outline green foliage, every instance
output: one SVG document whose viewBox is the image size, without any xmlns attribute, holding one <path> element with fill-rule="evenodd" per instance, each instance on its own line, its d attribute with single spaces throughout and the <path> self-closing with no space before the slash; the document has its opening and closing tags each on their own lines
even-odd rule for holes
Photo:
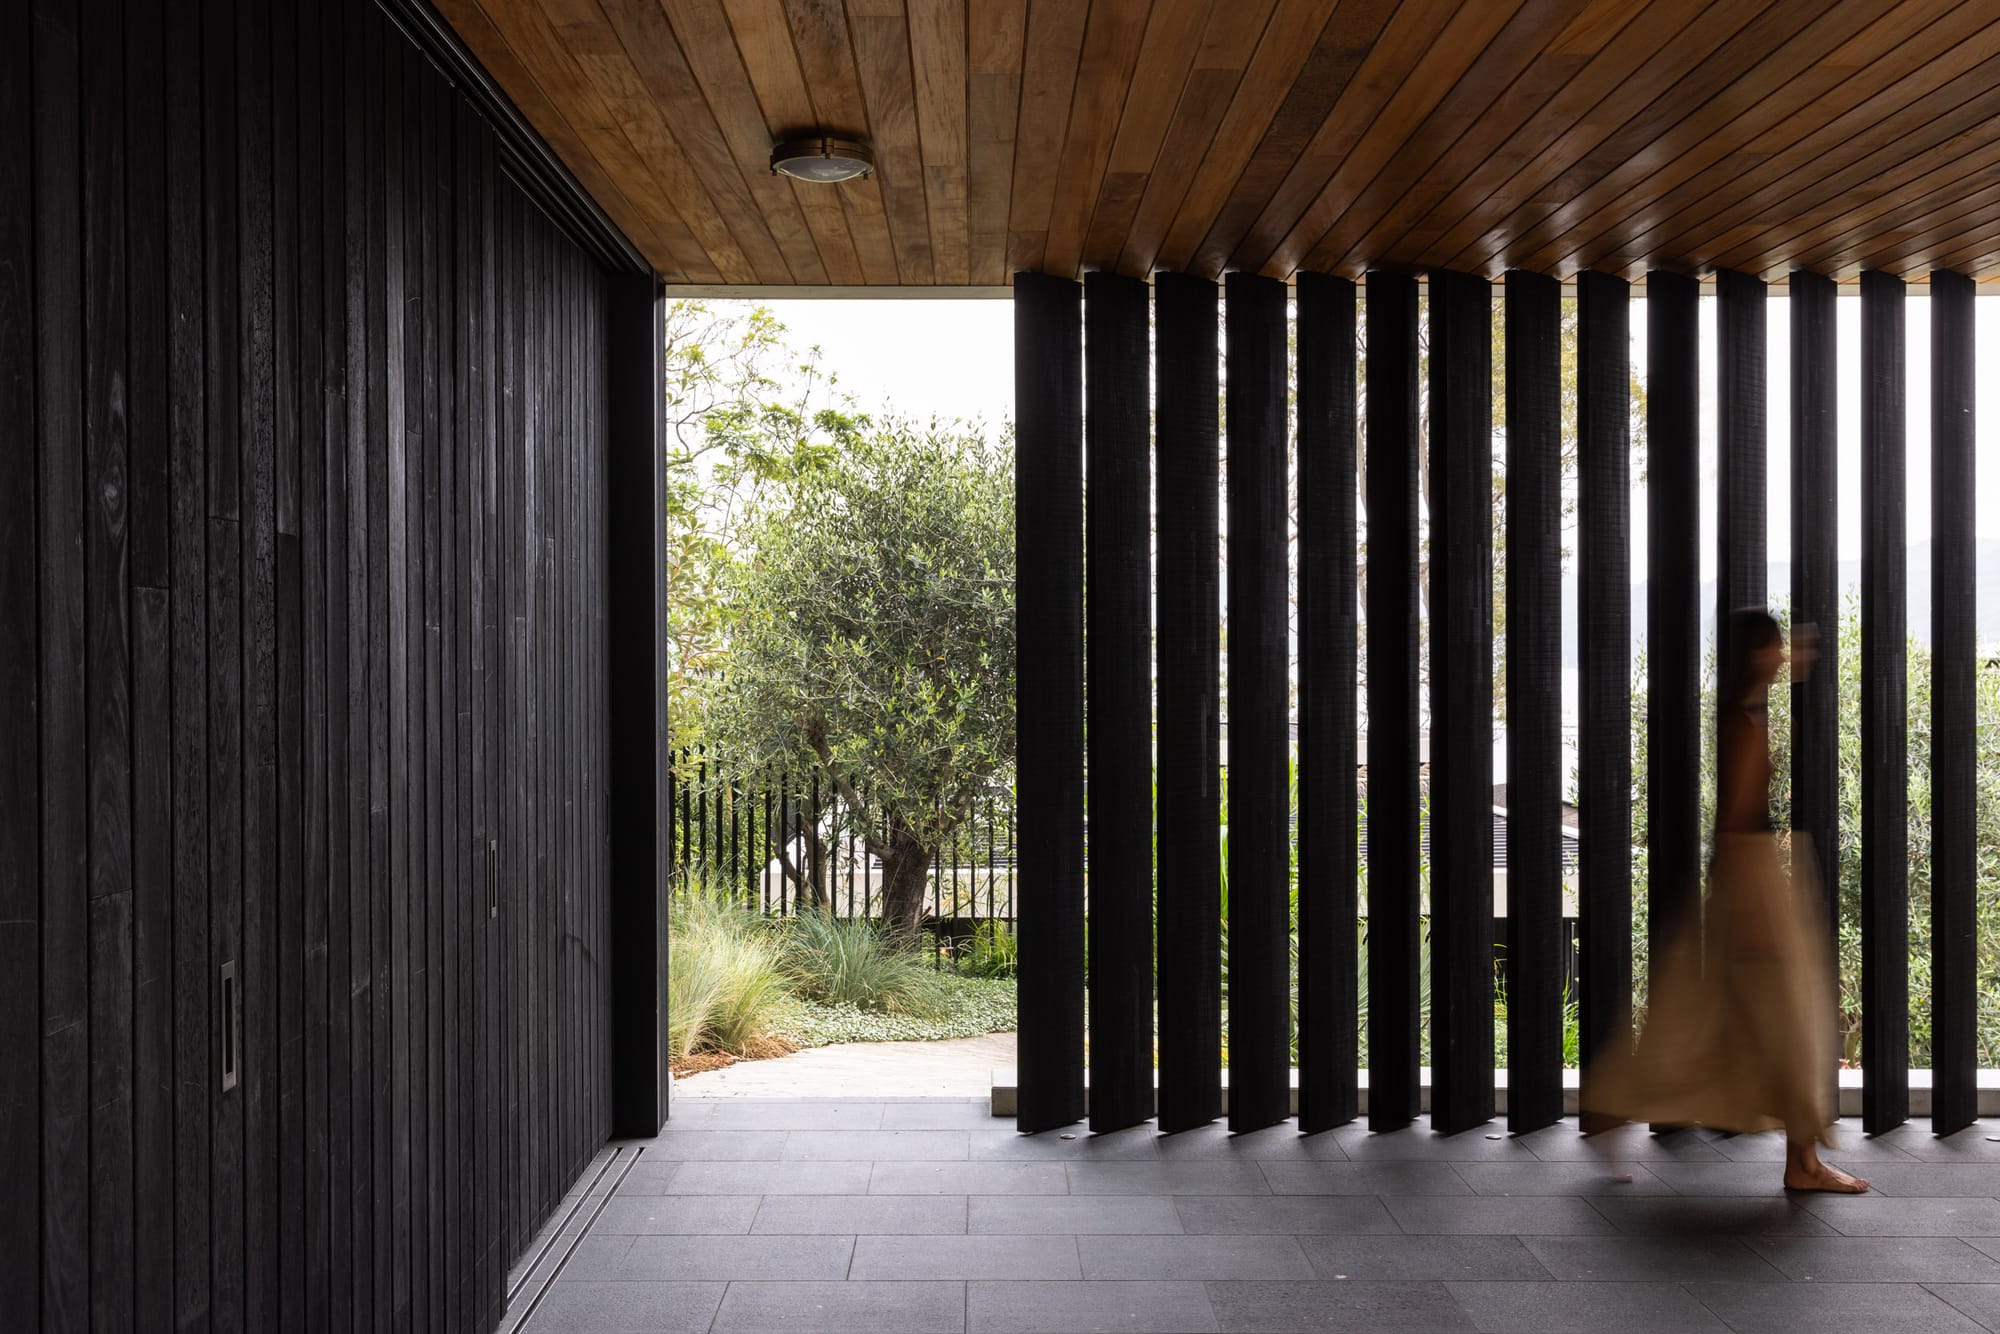
<svg viewBox="0 0 2000 1334">
<path fill-rule="evenodd" d="M 737 1049 L 769 1027 L 786 999 L 778 947 L 759 916 L 726 897 L 698 889 L 676 894 L 670 908 L 668 1010 L 670 1056 L 677 1061 L 697 1052 Z"/>
<path fill-rule="evenodd" d="M 784 1006 L 772 1025 L 773 1034 L 800 1048 L 851 1042 L 892 1041 L 934 1041 L 1013 1031 L 1018 1025 L 1017 993 L 1013 979 L 960 977 L 942 973 L 931 980 L 937 1010 L 932 1017 L 884 1014 L 847 1004 L 794 1001 Z"/>
<path fill-rule="evenodd" d="M 705 716 L 712 733 L 742 765 L 823 770 L 839 793 L 842 816 L 886 867 L 891 918 L 913 931 L 923 871 L 974 802 L 1005 774 L 1015 755 L 1012 441 L 891 423 L 847 438 L 838 454 L 800 476 L 743 531 L 742 552 L 726 585 L 734 623 L 727 679 L 710 681 Z"/>
<path fill-rule="evenodd" d="M 669 704 L 678 742 L 689 743 L 702 737 L 700 684 L 724 672 L 727 662 L 734 614 L 726 584 L 745 531 L 792 482 L 825 464 L 866 423 L 835 400 L 833 380 L 820 367 L 817 351 L 801 356 L 786 346 L 783 324 L 765 307 L 678 301 L 664 315 L 663 410 L 666 426 L 664 477 L 665 558 L 673 596 L 668 604 Z"/>
<path fill-rule="evenodd" d="M 1018 973 L 1018 944 L 1015 930 L 1006 923 L 991 920 L 978 923 L 957 965 L 958 971 L 964 976 L 988 978 L 1012 978 Z"/>
<path fill-rule="evenodd" d="M 849 1006 L 874 1013 L 932 1019 L 938 1016 L 937 976 L 921 951 L 905 948 L 871 918 L 842 918 L 823 911 L 811 911 L 775 924 L 782 941 L 782 972 L 791 991 L 801 999 Z"/>
</svg>

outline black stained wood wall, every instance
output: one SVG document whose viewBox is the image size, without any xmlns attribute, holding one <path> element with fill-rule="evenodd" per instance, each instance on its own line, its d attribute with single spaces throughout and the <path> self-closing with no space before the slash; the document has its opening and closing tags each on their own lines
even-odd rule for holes
<svg viewBox="0 0 2000 1334">
<path fill-rule="evenodd" d="M 606 273 L 497 171 L 494 134 L 374 4 L 358 0 L 40 0 L 0 8 L 0 1312 L 9 1328 L 486 1329 L 499 1313 L 507 1267 L 608 1132 L 605 532 Z"/>
</svg>

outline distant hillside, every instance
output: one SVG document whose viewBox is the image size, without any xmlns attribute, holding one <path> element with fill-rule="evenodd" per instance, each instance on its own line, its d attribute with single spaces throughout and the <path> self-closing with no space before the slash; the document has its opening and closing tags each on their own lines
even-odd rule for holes
<svg viewBox="0 0 2000 1334">
<path fill-rule="evenodd" d="M 1978 599 L 1978 635 L 1982 645 L 2000 645 L 2000 539 L 1988 538 L 1976 542 L 1976 577 L 1980 595 Z M 1927 541 L 1908 548 L 1908 620 L 1911 633 L 1922 643 L 1929 644 L 1931 631 L 1931 543 Z M 1646 638 L 1648 583 L 1634 585 L 1631 630 L 1635 652 Z M 1791 569 L 1790 562 L 1773 562 L 1769 567 L 1768 586 L 1776 601 L 1789 596 Z M 1715 621 L 1716 584 L 1709 580 L 1701 588 L 1701 611 L 1706 636 Z M 1565 624 L 1563 650 L 1565 667 L 1576 668 L 1579 662 L 1576 627 L 1573 622 Z M 1859 592 L 1860 561 L 1843 561 L 1838 568 L 1842 589 Z M 1564 597 L 1573 600 L 1577 591 L 1574 575 L 1565 579 Z"/>
</svg>

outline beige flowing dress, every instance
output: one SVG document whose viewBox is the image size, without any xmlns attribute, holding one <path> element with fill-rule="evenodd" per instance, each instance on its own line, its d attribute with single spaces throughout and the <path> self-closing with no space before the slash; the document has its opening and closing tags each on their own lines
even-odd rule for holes
<svg viewBox="0 0 2000 1334">
<path fill-rule="evenodd" d="M 1788 874 L 1767 817 L 1718 828 L 1707 903 L 1681 930 L 1664 956 L 1654 959 L 1647 1019 L 1636 1047 L 1614 1040 L 1595 1053 L 1583 1082 L 1586 1112 L 1628 1120 L 1700 1125 L 1742 1133 L 1784 1128 L 1792 1141 L 1832 1143 L 1830 1098 L 1836 1061 L 1831 944 L 1820 903 Z M 1767 793 L 1770 768 L 1762 715 L 1739 709 L 1723 720 L 1725 746 L 1754 747 L 1755 762 L 1735 770 Z M 1808 841 L 1795 833 L 1790 854 L 1805 886 L 1819 883 Z M 1723 792 L 1720 810 L 1736 809 Z"/>
</svg>

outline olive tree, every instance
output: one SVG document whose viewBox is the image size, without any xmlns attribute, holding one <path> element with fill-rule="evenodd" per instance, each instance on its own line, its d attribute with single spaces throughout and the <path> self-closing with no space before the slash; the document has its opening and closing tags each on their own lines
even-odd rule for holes
<svg viewBox="0 0 2000 1334">
<path fill-rule="evenodd" d="M 1012 448 L 952 427 L 890 421 L 851 435 L 835 457 L 802 475 L 751 524 L 730 578 L 731 648 L 728 672 L 708 686 L 711 734 L 743 762 L 818 769 L 831 781 L 842 820 L 882 867 L 884 922 L 914 934 L 932 860 L 979 796 L 1011 768 L 1015 750 Z M 785 872 L 813 892 L 789 857 Z"/>
</svg>

